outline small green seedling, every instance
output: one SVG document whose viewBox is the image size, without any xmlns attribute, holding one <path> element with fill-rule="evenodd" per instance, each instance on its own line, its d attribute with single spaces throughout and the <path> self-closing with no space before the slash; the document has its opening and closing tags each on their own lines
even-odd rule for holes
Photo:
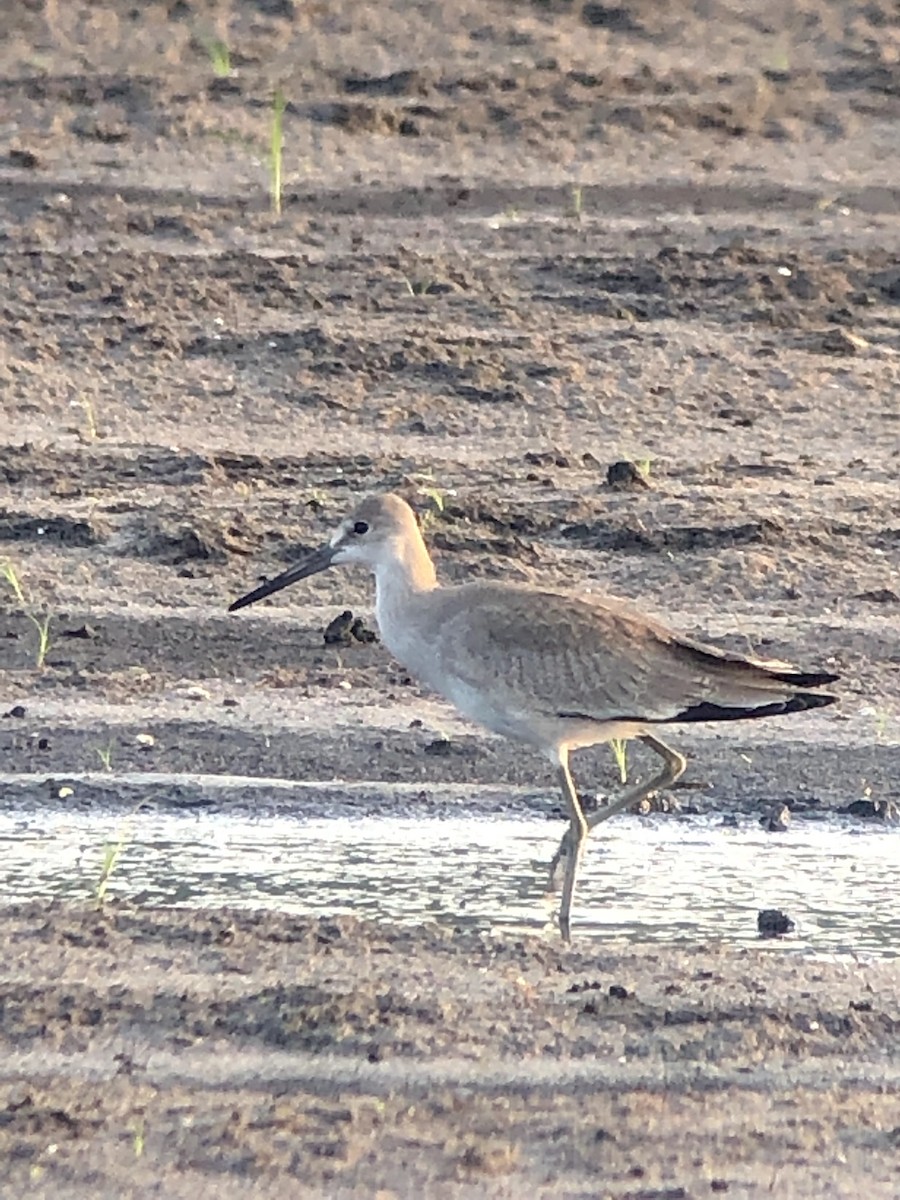
<svg viewBox="0 0 900 1200">
<path fill-rule="evenodd" d="M 434 280 L 427 278 L 414 278 L 404 275 L 403 277 L 405 285 L 409 295 L 417 297 L 430 295 Z"/>
<path fill-rule="evenodd" d="M 98 905 L 102 907 L 105 902 L 109 885 L 110 879 L 125 849 L 131 832 L 123 825 L 115 842 L 107 842 L 103 848 L 100 873 L 95 891 L 95 898 Z"/>
<path fill-rule="evenodd" d="M 282 88 L 277 88 L 273 95 L 270 137 L 270 192 L 271 210 L 275 216 L 280 216 L 282 211 L 283 178 L 282 169 L 283 133 L 283 118 L 287 103 Z"/>
<path fill-rule="evenodd" d="M 623 785 L 627 783 L 628 774 L 627 763 L 627 739 L 616 738 L 611 740 L 610 745 L 618 767 L 621 781 Z"/>
<path fill-rule="evenodd" d="M 95 751 L 99 758 L 105 771 L 111 772 L 112 743 L 103 748 L 97 747 Z"/>
<path fill-rule="evenodd" d="M 125 848 L 126 841 L 123 833 L 117 842 L 104 844 L 99 878 L 95 891 L 95 899 L 100 907 L 104 904 L 111 876 Z"/>
<path fill-rule="evenodd" d="M 144 807 L 146 802 L 140 801 L 128 815 L 119 830 L 115 841 L 105 842 L 102 853 L 100 872 L 94 894 L 97 903 L 101 908 L 105 901 L 111 877 L 131 839 L 131 823 L 140 810 Z"/>
<path fill-rule="evenodd" d="M 97 440 L 99 435 L 98 430 L 95 407 L 92 400 L 87 396 L 83 394 L 79 396 L 78 402 L 84 412 L 85 418 L 85 440 L 92 442 Z"/>
<path fill-rule="evenodd" d="M 433 524 L 445 511 L 445 499 L 444 494 L 440 489 L 433 487 L 419 487 L 419 493 L 431 502 L 431 507 L 422 514 L 420 522 L 423 533 L 428 531 Z"/>
<path fill-rule="evenodd" d="M 445 504 L 444 493 L 437 488 L 429 487 L 421 487 L 419 490 L 421 494 L 431 501 L 437 513 L 441 514 L 444 512 Z"/>
<path fill-rule="evenodd" d="M 582 220 L 583 210 L 583 188 L 580 186 L 573 186 L 571 190 L 571 205 L 570 214 L 572 218 L 579 222 Z"/>
<path fill-rule="evenodd" d="M 215 75 L 219 78 L 226 78 L 230 76 L 232 68 L 229 47 L 221 38 L 210 38 L 204 41 L 204 45 Z"/>
<path fill-rule="evenodd" d="M 12 590 L 23 613 L 35 628 L 38 636 L 38 641 L 36 653 L 36 666 L 38 670 L 43 669 L 51 645 L 49 636 L 50 618 L 49 614 L 40 617 L 33 612 L 31 607 L 25 596 L 16 571 L 11 561 L 7 560 L 0 564 L 0 572 Z"/>
<path fill-rule="evenodd" d="M 791 65 L 792 40 L 789 33 L 785 31 L 775 39 L 771 53 L 770 64 L 771 68 L 779 72 L 789 72 Z"/>
</svg>

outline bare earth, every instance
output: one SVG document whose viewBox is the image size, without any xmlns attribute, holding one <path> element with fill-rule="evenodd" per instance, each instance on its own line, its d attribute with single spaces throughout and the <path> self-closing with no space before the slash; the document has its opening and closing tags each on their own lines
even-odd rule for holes
<svg viewBox="0 0 900 1200">
<path fill-rule="evenodd" d="M 377 644 L 324 645 L 321 630 L 344 607 L 366 617 L 370 584 L 351 573 L 318 578 L 239 618 L 224 615 L 228 601 L 324 538 L 360 493 L 389 486 L 419 504 L 445 580 L 479 575 L 609 589 L 712 641 L 842 672 L 842 705 L 803 718 L 684 732 L 692 807 L 754 812 L 778 799 L 797 809 L 900 799 L 900 186 L 900 28 L 893 0 L 771 2 L 450 0 L 443 5 L 265 0 L 241 4 L 35 3 L 3 5 L 0 44 L 0 559 L 12 560 L 36 613 L 52 615 L 47 667 L 35 670 L 35 632 L 6 587 L 0 597 L 0 801 L 6 810 L 48 802 L 47 778 L 95 769 L 106 746 L 113 771 L 79 802 L 116 798 L 115 772 L 196 772 L 373 782 L 380 810 L 391 807 L 391 783 L 454 784 L 475 811 L 481 786 L 553 788 L 542 763 L 467 726 L 418 691 Z M 900 1193 L 900 972 L 895 961 L 847 964 L 723 947 L 559 946 L 550 940 L 241 913 L 79 908 L 45 903 L 0 911 L 0 1194 L 4 1197 L 629 1197 L 897 1197 Z M 266 156 L 274 88 L 286 95 L 283 216 L 269 213 Z M 650 488 L 608 488 L 608 464 L 648 460 Z M 606 750 L 576 761 L 584 787 L 612 785 Z M 231 47 L 231 76 L 217 78 L 207 48 L 218 37 Z"/>
</svg>

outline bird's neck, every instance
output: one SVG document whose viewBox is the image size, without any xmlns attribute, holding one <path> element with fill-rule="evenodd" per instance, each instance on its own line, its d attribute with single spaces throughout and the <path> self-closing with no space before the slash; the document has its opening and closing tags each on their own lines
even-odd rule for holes
<svg viewBox="0 0 900 1200">
<path fill-rule="evenodd" d="M 383 636 L 390 630 L 399 630 L 405 622 L 405 615 L 415 604 L 416 599 L 434 590 L 437 585 L 436 571 L 423 540 L 419 537 L 416 543 L 407 538 L 397 547 L 393 555 L 375 568 L 376 590 L 376 614 Z"/>
</svg>

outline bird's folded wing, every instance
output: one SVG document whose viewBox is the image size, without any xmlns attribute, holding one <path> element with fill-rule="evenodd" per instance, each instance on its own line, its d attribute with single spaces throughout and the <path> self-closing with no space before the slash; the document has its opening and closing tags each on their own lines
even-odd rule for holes
<svg viewBox="0 0 900 1200">
<path fill-rule="evenodd" d="M 473 688 L 490 689 L 495 702 L 512 708 L 605 721 L 620 719 L 666 721 L 697 705 L 755 706 L 787 695 L 796 685 L 771 673 L 776 668 L 788 677 L 793 669 L 783 663 L 764 663 L 725 653 L 680 636 L 614 601 L 492 585 L 476 585 L 452 590 L 457 601 L 444 616 L 438 650 L 443 670 Z"/>
</svg>

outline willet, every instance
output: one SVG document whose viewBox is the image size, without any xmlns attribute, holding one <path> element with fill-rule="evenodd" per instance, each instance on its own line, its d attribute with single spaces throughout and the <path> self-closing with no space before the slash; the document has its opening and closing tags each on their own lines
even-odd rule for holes
<svg viewBox="0 0 900 1200">
<path fill-rule="evenodd" d="M 838 679 L 833 673 L 800 671 L 789 664 L 730 654 L 684 636 L 612 599 L 515 584 L 479 583 L 441 587 L 413 511 L 401 497 L 389 494 L 367 498 L 340 525 L 330 542 L 296 565 L 235 601 L 228 611 L 238 610 L 333 565 L 360 563 L 376 576 L 376 619 L 385 647 L 421 682 L 453 703 L 464 715 L 495 732 L 524 742 L 543 753 L 554 765 L 570 823 L 549 870 L 552 888 L 564 863 L 559 925 L 563 938 L 569 940 L 572 899 L 586 838 L 593 827 L 675 781 L 685 769 L 686 760 L 651 731 L 680 722 L 733 720 L 794 713 L 831 704 L 837 697 L 813 690 Z M 645 784 L 633 786 L 597 812 L 585 815 L 568 766 L 571 751 L 617 738 L 638 738 L 662 759 L 662 770 Z"/>
</svg>

